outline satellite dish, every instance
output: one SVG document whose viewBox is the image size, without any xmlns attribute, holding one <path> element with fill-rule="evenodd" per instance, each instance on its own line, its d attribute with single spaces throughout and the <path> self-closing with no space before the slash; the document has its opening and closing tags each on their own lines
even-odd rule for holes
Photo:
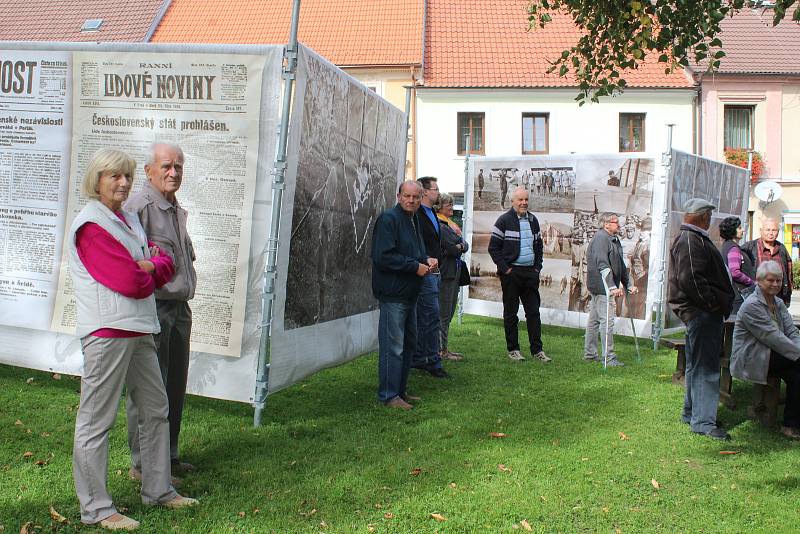
<svg viewBox="0 0 800 534">
<path fill-rule="evenodd" d="M 782 188 L 776 181 L 769 180 L 758 183 L 754 189 L 755 196 L 760 200 L 766 203 L 770 203 L 780 198 L 782 194 Z"/>
</svg>

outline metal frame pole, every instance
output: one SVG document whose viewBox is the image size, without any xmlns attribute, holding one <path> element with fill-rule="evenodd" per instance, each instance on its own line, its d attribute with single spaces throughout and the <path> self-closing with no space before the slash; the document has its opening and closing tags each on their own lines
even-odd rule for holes
<svg viewBox="0 0 800 534">
<path fill-rule="evenodd" d="M 651 335 L 653 343 L 653 350 L 657 350 L 658 344 L 663 331 L 663 326 L 665 319 L 665 305 L 666 266 L 667 264 L 669 219 L 671 195 L 671 185 L 669 178 L 672 163 L 671 158 L 674 124 L 667 124 L 668 131 L 667 140 L 667 150 L 662 155 L 662 164 L 665 170 L 663 179 L 664 187 L 664 198 L 661 224 L 662 228 L 662 236 L 661 251 L 658 268 L 657 297 L 653 304 L 654 312 L 651 317 L 655 316 L 652 322 Z"/>
<path fill-rule="evenodd" d="M 462 236 L 466 231 L 466 226 L 468 215 L 470 198 L 469 191 L 470 180 L 469 173 L 469 163 L 471 147 L 471 134 L 467 134 L 466 139 L 466 153 L 464 163 L 464 193 L 462 219 Z M 463 321 L 464 307 L 466 296 L 465 289 L 462 285 L 459 289 L 458 304 L 457 323 L 460 327 Z M 470 267 L 467 263 L 466 267 L 469 269 Z"/>
<path fill-rule="evenodd" d="M 254 398 L 254 427 L 260 427 L 262 413 L 266 405 L 269 368 L 271 325 L 272 321 L 277 270 L 277 255 L 279 240 L 280 218 L 283 192 L 285 185 L 286 159 L 289 123 L 298 52 L 297 39 L 300 9 L 300 0 L 294 0 L 292 13 L 289 43 L 284 50 L 283 78 L 284 84 L 281 120 L 276 158 L 272 173 L 273 179 L 272 190 L 271 218 L 266 251 L 267 258 L 264 274 L 264 281 L 262 297 L 262 317 L 257 371 Z"/>
</svg>

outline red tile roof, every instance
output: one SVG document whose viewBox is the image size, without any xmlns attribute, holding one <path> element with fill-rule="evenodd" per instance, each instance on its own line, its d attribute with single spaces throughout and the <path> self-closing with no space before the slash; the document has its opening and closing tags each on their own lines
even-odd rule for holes
<svg viewBox="0 0 800 534">
<path fill-rule="evenodd" d="M 302 0 L 298 39 L 339 66 L 398 65 L 418 65 L 422 63 L 423 0 L 399 0 L 387 2 L 372 0 Z M 292 4 L 290 0 L 173 0 L 151 42 L 214 43 L 240 43 L 255 44 L 284 43 L 288 41 Z"/>
<path fill-rule="evenodd" d="M 721 24 L 723 31 L 719 38 L 723 41 L 723 49 L 726 53 L 717 72 L 723 74 L 758 74 L 793 75 L 800 74 L 800 25 L 792 21 L 793 10 L 788 10 L 785 19 L 776 26 L 772 25 L 773 13 L 771 9 L 744 9 L 731 18 L 725 19 Z M 693 67 L 693 70 L 703 71 L 703 67 Z"/>
<path fill-rule="evenodd" d="M 538 28 L 528 31 L 527 6 L 530 0 L 428 0 L 424 80 L 427 87 L 575 87 L 574 79 L 545 74 L 551 60 L 556 58 L 579 39 L 579 32 L 569 17 L 556 14 L 544 30 Z M 654 60 L 636 70 L 625 71 L 623 75 L 629 87 L 668 87 L 683 88 L 693 86 L 685 73 L 680 71 L 668 75 L 664 73 L 664 64 L 657 64 Z"/>
<path fill-rule="evenodd" d="M 145 39 L 154 20 L 158 15 L 165 0 L 5 0 L 0 7 L 0 40 L 69 41 L 114 41 L 141 42 Z M 87 19 L 102 19 L 103 23 L 99 31 L 81 33 L 80 29 Z"/>
</svg>

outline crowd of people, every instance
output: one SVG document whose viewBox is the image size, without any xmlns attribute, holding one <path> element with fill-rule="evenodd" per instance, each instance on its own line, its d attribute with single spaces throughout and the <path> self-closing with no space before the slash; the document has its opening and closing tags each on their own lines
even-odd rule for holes
<svg viewBox="0 0 800 534">
<path fill-rule="evenodd" d="M 739 246 L 742 235 L 741 221 L 735 217 L 726 218 L 719 227 L 723 245 L 719 250 L 708 235 L 714 205 L 701 198 L 692 198 L 683 205 L 684 221 L 670 248 L 669 304 L 686 326 L 686 390 L 681 418 L 694 433 L 721 440 L 731 439 L 716 417 L 720 393 L 720 359 L 723 347 L 723 321 L 734 321 L 731 362 L 732 376 L 764 385 L 770 372 L 787 382 L 787 401 L 781 433 L 800 440 L 800 334 L 787 310 L 792 292 L 790 255 L 777 239 L 777 224 L 771 220 L 763 221 L 760 238 Z M 414 366 L 441 378 L 449 376 L 440 364 L 452 354 L 447 347 L 447 325 L 451 318 L 458 285 L 446 286 L 443 274 L 443 261 L 457 260 L 468 248 L 450 217 L 453 198 L 441 196 L 433 176 L 400 184 L 397 205 L 380 215 L 373 233 L 373 292 L 380 304 L 379 337 L 379 398 L 386 406 L 411 410 L 416 399 L 407 392 L 409 370 Z M 542 232 L 537 217 L 528 211 L 529 187 L 519 185 L 510 193 L 511 207 L 499 216 L 492 229 L 488 251 L 497 268 L 502 294 L 504 331 L 508 358 L 516 363 L 526 360 L 519 341 L 518 316 L 520 303 L 524 310 L 531 357 L 545 364 L 553 360 L 544 351 L 541 330 L 539 286 L 545 282 L 540 275 L 544 263 Z M 585 272 L 589 316 L 584 336 L 583 360 L 602 363 L 605 368 L 624 366 L 614 349 L 613 331 L 619 300 L 624 299 L 629 309 L 644 307 L 646 295 L 639 295 L 637 279 L 646 275 L 646 266 L 632 261 L 631 273 L 624 260 L 619 214 L 608 212 L 596 214 L 596 229 L 586 229 Z M 649 238 L 650 220 L 633 222 L 645 229 Z M 643 246 L 639 259 L 649 258 L 649 245 Z M 445 217 L 437 217 L 437 204 Z M 633 306 L 627 298 L 637 298 Z"/>
<path fill-rule="evenodd" d="M 197 468 L 179 457 L 179 439 L 188 371 L 192 314 L 188 303 L 194 296 L 196 281 L 194 248 L 187 230 L 187 212 L 176 199 L 183 177 L 184 154 L 178 145 L 155 143 L 144 169 L 148 182 L 130 198 L 136 162 L 120 150 L 101 149 L 88 164 L 81 190 L 88 201 L 69 229 L 69 263 L 77 310 L 77 332 L 85 360 L 74 436 L 73 473 L 83 522 L 114 530 L 136 530 L 140 523 L 118 511 L 107 488 L 109 433 L 115 422 L 120 394 L 126 390 L 128 439 L 131 456 L 130 478 L 140 481 L 143 503 L 173 509 L 197 505 L 198 500 L 179 495 L 180 476 Z M 740 246 L 741 220 L 730 216 L 719 225 L 723 246 L 719 251 L 708 235 L 714 204 L 695 197 L 686 202 L 684 222 L 670 249 L 669 303 L 686 326 L 686 389 L 682 417 L 693 432 L 722 440 L 731 439 L 717 419 L 724 320 L 734 321 L 731 372 L 734 377 L 764 385 L 769 375 L 779 376 L 788 384 L 782 434 L 800 440 L 800 334 L 787 310 L 792 291 L 790 255 L 777 239 L 777 222 L 767 219 L 762 225 L 760 238 Z M 440 192 L 434 176 L 400 184 L 395 206 L 381 213 L 372 231 L 372 289 L 379 302 L 379 400 L 387 406 L 409 411 L 419 398 L 408 394 L 408 374 L 413 367 L 442 380 L 450 377 L 442 362 L 462 360 L 465 356 L 449 349 L 449 330 L 466 264 L 460 258 L 470 249 L 453 217 L 453 197 Z M 500 277 L 507 358 L 514 362 L 525 361 L 518 333 L 520 303 L 525 313 L 529 353 L 539 363 L 553 362 L 544 349 L 541 330 L 539 286 L 553 282 L 540 276 L 544 261 L 542 232 L 537 217 L 528 210 L 530 182 L 512 189 L 511 207 L 496 219 L 487 249 Z M 623 366 L 612 342 L 618 298 L 639 293 L 623 258 L 618 214 L 599 213 L 585 253 L 589 316 L 584 337 L 583 359 L 610 367 Z"/>
</svg>

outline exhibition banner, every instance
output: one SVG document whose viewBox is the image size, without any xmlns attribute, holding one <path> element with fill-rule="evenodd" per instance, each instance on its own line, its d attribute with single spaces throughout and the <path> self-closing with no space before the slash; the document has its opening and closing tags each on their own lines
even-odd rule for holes
<svg viewBox="0 0 800 534">
<path fill-rule="evenodd" d="M 271 340 L 269 391 L 274 393 L 321 369 L 343 363 L 377 348 L 378 303 L 371 290 L 371 248 L 374 223 L 380 213 L 396 203 L 396 191 L 404 173 L 407 136 L 407 118 L 405 114 L 352 77 L 309 49 L 301 46 L 291 118 L 285 193 L 283 199 L 277 279 L 286 281 L 286 291 L 276 295 Z"/>
<path fill-rule="evenodd" d="M 188 388 L 191 393 L 246 402 L 253 401 L 261 327 L 264 255 L 270 219 L 271 181 L 280 111 L 282 46 L 243 46 L 40 43 L 5 43 L 0 74 L 0 194 L 4 200 L 0 210 L 0 330 L 4 343 L 0 348 L 0 362 L 68 374 L 82 373 L 81 341 L 74 337 L 74 309 L 64 243 L 71 222 L 87 200 L 79 193 L 86 165 L 97 149 L 108 147 L 124 150 L 137 161 L 134 192 L 146 182 L 144 169 L 152 142 L 177 143 L 185 153 L 183 183 L 177 197 L 189 214 L 188 231 L 193 240 L 198 281 L 195 297 L 190 303 L 193 313 L 192 350 Z"/>
<path fill-rule="evenodd" d="M 543 323 L 579 327 L 585 325 L 590 297 L 586 284 L 588 243 L 597 231 L 599 214 L 611 211 L 619 216 L 620 239 L 632 283 L 640 292 L 618 301 L 618 316 L 636 319 L 638 333 L 650 332 L 647 316 L 649 294 L 654 290 L 649 283 L 654 206 L 656 197 L 663 198 L 663 187 L 656 178 L 658 170 L 654 159 L 611 155 L 534 156 L 515 158 L 471 157 L 469 166 L 471 209 L 467 216 L 466 234 L 471 243 L 469 262 L 472 279 L 465 308 L 472 313 L 502 316 L 502 293 L 496 267 L 488 252 L 489 239 L 496 219 L 511 208 L 511 193 L 519 186 L 529 193 L 529 209 L 539 220 L 544 248 L 543 268 L 540 274 L 541 315 Z M 616 330 L 630 334 L 630 321 L 617 321 Z"/>
</svg>

